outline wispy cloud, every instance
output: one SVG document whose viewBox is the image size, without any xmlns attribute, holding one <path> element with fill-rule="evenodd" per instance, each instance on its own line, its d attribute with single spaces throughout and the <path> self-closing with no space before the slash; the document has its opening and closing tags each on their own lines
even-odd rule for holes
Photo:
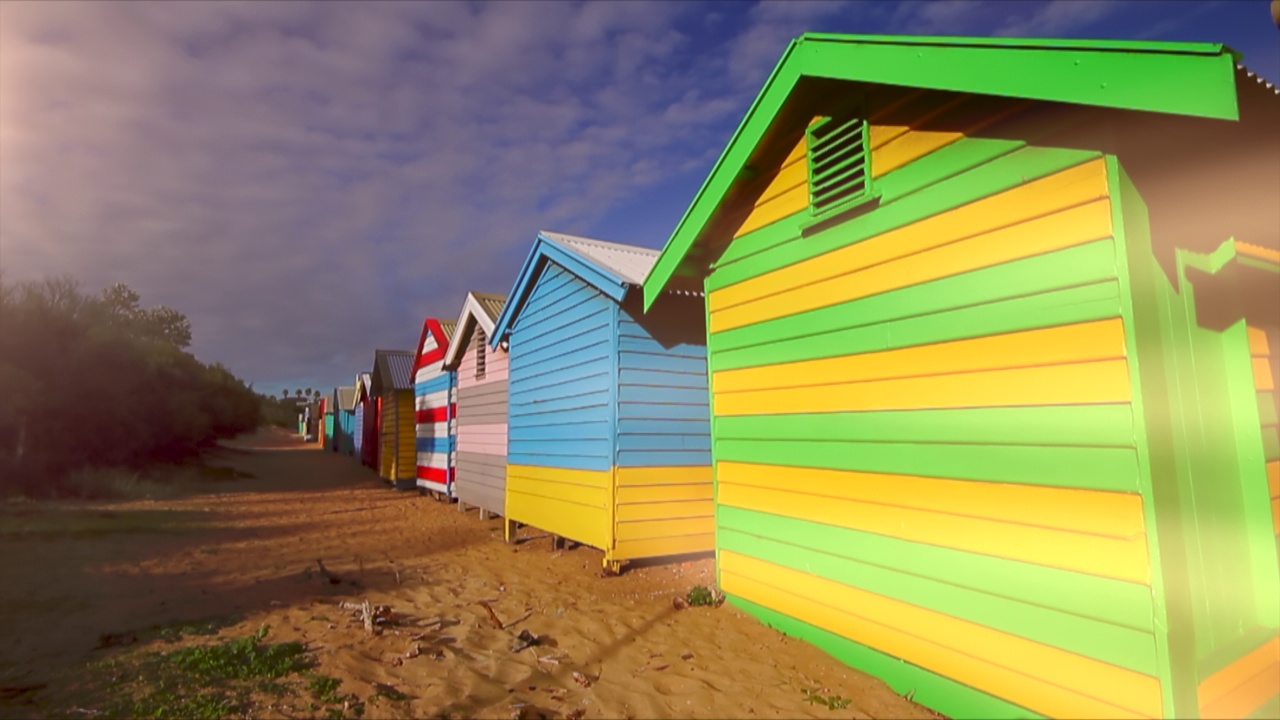
<svg viewBox="0 0 1280 720">
<path fill-rule="evenodd" d="M 125 280 L 152 302 L 169 304 L 191 315 L 197 353 L 265 384 L 341 382 L 370 361 L 372 348 L 412 345 L 424 313 L 452 317 L 465 289 L 506 291 L 537 228 L 591 234 L 626 199 L 707 170 L 791 38 L 809 30 L 917 34 L 1064 34 L 1106 20 L 1116 3 L 1073 0 L 1019 4 L 1010 2 L 842 3 L 822 1 L 764 3 L 514 2 L 83 2 L 0 1 L 0 260 L 7 278 L 70 272 L 92 286 Z"/>
</svg>

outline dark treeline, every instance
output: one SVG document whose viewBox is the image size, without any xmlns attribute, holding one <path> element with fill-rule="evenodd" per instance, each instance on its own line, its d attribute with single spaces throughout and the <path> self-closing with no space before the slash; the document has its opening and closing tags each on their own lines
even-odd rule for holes
<svg viewBox="0 0 1280 720">
<path fill-rule="evenodd" d="M 153 463 L 182 461 L 222 439 L 255 429 L 262 419 L 261 396 L 220 364 L 205 365 L 185 350 L 191 343 L 191 326 L 184 314 L 163 306 L 142 308 L 138 294 L 119 283 L 94 296 L 83 291 L 73 279 L 61 278 L 38 282 L 0 283 L 0 494 L 60 495 L 69 474 L 84 467 L 143 467 Z"/>
</svg>

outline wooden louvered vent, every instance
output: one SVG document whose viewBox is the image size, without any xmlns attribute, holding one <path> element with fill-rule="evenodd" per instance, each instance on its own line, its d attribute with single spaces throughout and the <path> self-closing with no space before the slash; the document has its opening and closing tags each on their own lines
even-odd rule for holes
<svg viewBox="0 0 1280 720">
<path fill-rule="evenodd" d="M 481 328 L 477 327 L 475 336 L 476 348 L 476 370 L 475 375 L 476 379 L 483 379 L 486 371 L 486 361 L 487 339 L 485 331 Z"/>
<path fill-rule="evenodd" d="M 854 206 L 870 197 L 870 159 L 867 123 L 860 113 L 850 113 L 834 117 L 826 117 L 812 124 L 807 130 L 807 144 L 810 203 L 813 216 L 825 216 Z"/>
</svg>

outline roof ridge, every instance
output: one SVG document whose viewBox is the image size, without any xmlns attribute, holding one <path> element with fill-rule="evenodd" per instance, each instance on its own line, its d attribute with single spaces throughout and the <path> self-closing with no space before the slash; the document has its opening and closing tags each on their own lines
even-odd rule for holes
<svg viewBox="0 0 1280 720">
<path fill-rule="evenodd" d="M 557 236 L 572 241 L 592 243 L 607 247 L 616 249 L 622 252 L 630 252 L 641 255 L 648 254 L 660 254 L 660 250 L 622 243 L 552 231 L 543 230 L 539 232 L 550 239 L 555 240 Z"/>
</svg>

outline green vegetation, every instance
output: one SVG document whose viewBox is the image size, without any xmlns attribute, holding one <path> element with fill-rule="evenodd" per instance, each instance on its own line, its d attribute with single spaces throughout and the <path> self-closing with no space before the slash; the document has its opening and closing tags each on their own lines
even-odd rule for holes
<svg viewBox="0 0 1280 720">
<path fill-rule="evenodd" d="M 720 605 L 724 600 L 724 596 L 718 589 L 702 585 L 695 585 L 688 593 L 686 598 L 690 606 L 710 606 L 714 607 Z"/>
<path fill-rule="evenodd" d="M 159 628 L 159 637 L 169 643 L 178 642 L 185 637 L 196 636 L 214 636 L 222 629 L 238 623 L 239 618 L 232 616 L 221 616 Z"/>
<path fill-rule="evenodd" d="M 82 492 L 71 480 L 72 473 L 87 468 L 142 468 L 161 462 L 184 462 L 215 441 L 255 429 L 261 418 L 260 396 L 221 364 L 204 365 L 186 350 L 191 342 L 191 323 L 182 313 L 164 306 L 141 308 L 139 294 L 119 283 L 95 295 L 84 293 L 73 279 L 61 278 L 13 284 L 0 282 L 0 393 L 6 409 L 0 416 L 0 494 L 74 496 Z"/>
<path fill-rule="evenodd" d="M 832 710 L 838 710 L 846 708 L 850 705 L 851 701 L 839 695 L 823 696 L 817 690 L 809 689 L 803 689 L 804 699 L 811 704 L 818 704 L 826 706 Z"/>
<path fill-rule="evenodd" d="M 226 717 L 252 715 L 259 701 L 270 697 L 271 702 L 311 697 L 310 708 L 336 720 L 347 715 L 360 718 L 365 708 L 357 696 L 338 692 L 342 681 L 310 671 L 317 664 L 303 644 L 297 642 L 265 643 L 269 628 L 265 625 L 255 633 L 210 644 L 189 645 L 170 650 L 140 650 L 89 667 L 88 699 L 79 701 L 79 706 L 91 709 L 96 716 L 111 718 L 191 718 L 212 720 Z M 161 636 L 172 642 L 186 635 L 211 635 L 230 621 L 214 619 L 161 630 Z"/>
</svg>

